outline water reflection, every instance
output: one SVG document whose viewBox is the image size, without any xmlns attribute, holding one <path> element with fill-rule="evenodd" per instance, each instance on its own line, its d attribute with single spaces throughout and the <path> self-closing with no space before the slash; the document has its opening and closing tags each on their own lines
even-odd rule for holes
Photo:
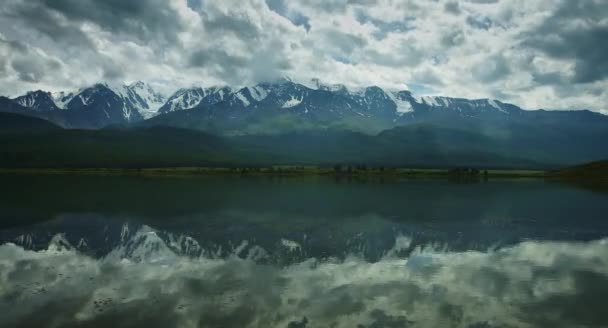
<svg viewBox="0 0 608 328">
<path fill-rule="evenodd" d="M 443 181 L 416 181 L 356 184 L 313 179 L 272 180 L 240 179 L 147 179 L 112 177 L 0 177 L 4 189 L 0 193 L 0 327 L 376 327 L 598 327 L 608 325 L 604 304 L 608 296 L 608 200 L 608 195 L 541 181 L 500 181 L 469 185 L 447 183 Z"/>
<path fill-rule="evenodd" d="M 183 236 L 166 242 L 156 230 L 143 226 L 104 256 L 97 258 L 85 254 L 78 248 L 87 249 L 84 245 L 72 245 L 61 235 L 54 236 L 46 249 L 35 251 L 10 243 L 0 246 L 0 322 L 7 327 L 53 326 L 58 327 L 96 327 L 110 325 L 118 327 L 472 327 L 545 327 L 602 326 L 608 324 L 608 316 L 603 309 L 608 293 L 608 240 L 584 242 L 526 242 L 493 251 L 444 252 L 431 247 L 411 246 L 411 240 L 402 236 L 395 239 L 393 247 L 379 261 L 371 262 L 354 255 L 342 259 L 328 258 L 323 260 L 312 258 L 286 265 L 269 264 L 262 260 L 269 252 L 253 245 L 243 257 L 244 248 L 236 247 L 229 256 L 217 256 L 202 249 L 199 256 L 184 256 L 199 245 Z M 284 242 L 284 254 L 301 252 L 297 245 Z M 398 256 L 403 249 L 409 249 L 407 256 Z"/>
</svg>

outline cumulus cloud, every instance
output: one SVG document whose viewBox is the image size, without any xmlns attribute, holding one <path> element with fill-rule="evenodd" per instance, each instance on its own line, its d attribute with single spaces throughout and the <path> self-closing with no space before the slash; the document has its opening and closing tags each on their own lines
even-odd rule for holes
<svg viewBox="0 0 608 328">
<path fill-rule="evenodd" d="M 608 40 L 608 21 L 604 18 L 608 17 L 608 5 L 603 1 L 594 1 L 578 2 L 562 1 L 554 12 L 536 28 L 529 30 L 523 42 L 527 46 L 536 49 L 553 58 L 569 60 L 574 64 L 573 73 L 569 82 L 574 83 L 589 83 L 606 79 L 608 75 L 608 46 L 604 40 Z"/>
<path fill-rule="evenodd" d="M 0 94 L 15 95 L 33 89 L 72 89 L 103 80 L 125 81 L 144 80 L 168 92 L 183 86 L 221 84 L 243 86 L 282 76 L 305 82 L 313 78 L 349 86 L 379 85 L 383 87 L 402 88 L 412 85 L 444 95 L 469 98 L 506 97 L 501 99 L 529 108 L 572 109 L 587 108 L 602 111 L 608 102 L 608 53 L 603 41 L 608 37 L 608 5 L 602 0 L 579 1 L 523 0 L 506 1 L 484 0 L 391 1 L 387 0 L 308 0 L 292 1 L 280 0 L 218 1 L 184 0 L 103 1 L 99 0 L 6 0 L 0 10 L 0 26 L 4 56 L 0 62 Z M 18 56 L 20 50 L 9 45 L 15 42 L 29 49 L 30 57 Z M 419 72 L 434 72 L 434 76 L 424 76 Z M 566 88 L 577 91 L 563 96 Z"/>
</svg>

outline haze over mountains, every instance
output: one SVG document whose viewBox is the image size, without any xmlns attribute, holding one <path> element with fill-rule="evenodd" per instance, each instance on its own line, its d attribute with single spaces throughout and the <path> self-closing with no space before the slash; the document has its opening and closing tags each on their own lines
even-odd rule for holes
<svg viewBox="0 0 608 328">
<path fill-rule="evenodd" d="M 406 90 L 394 91 L 374 86 L 353 90 L 341 85 L 325 85 L 316 80 L 307 85 L 285 79 L 238 89 L 219 87 L 181 89 L 169 96 L 164 95 L 142 82 L 118 86 L 102 83 L 74 92 L 51 93 L 42 91 L 33 91 L 16 98 L 0 97 L 0 110 L 47 120 L 61 127 L 73 130 L 54 130 L 43 137 L 26 133 L 15 144 L 5 148 L 5 158 L 9 166 L 138 166 L 186 166 L 232 164 L 237 165 L 363 163 L 378 165 L 441 167 L 465 166 L 492 167 L 552 167 L 608 158 L 608 148 L 600 140 L 608 140 L 608 116 L 586 110 L 559 111 L 525 110 L 515 105 L 491 99 L 465 99 L 445 97 L 417 96 Z M 21 127 L 41 126 L 40 122 L 26 123 L 13 117 L 6 117 Z"/>
</svg>

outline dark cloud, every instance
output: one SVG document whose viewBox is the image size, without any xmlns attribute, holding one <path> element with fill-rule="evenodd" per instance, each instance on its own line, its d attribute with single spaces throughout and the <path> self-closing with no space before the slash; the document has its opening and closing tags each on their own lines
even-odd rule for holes
<svg viewBox="0 0 608 328">
<path fill-rule="evenodd" d="M 541 72 L 533 69 L 531 72 L 533 78 L 536 83 L 543 85 L 547 85 L 562 84 L 567 83 L 567 78 L 563 72 Z"/>
<path fill-rule="evenodd" d="M 44 55 L 35 51 L 30 47 L 18 41 L 10 41 L 0 38 L 0 54 L 6 53 L 0 62 L 0 70 L 6 71 L 9 66 L 15 71 L 19 80 L 29 83 L 38 83 L 47 75 L 52 75 L 56 73 L 61 69 L 62 63 L 56 59 Z"/>
<path fill-rule="evenodd" d="M 527 107 L 579 107 L 603 109 L 607 93 L 596 95 L 594 86 L 608 82 L 608 29 L 606 0 L 568 1 L 531 0 L 525 9 L 510 1 L 486 0 L 383 1 L 371 0 L 257 0 L 253 1 L 165 0 L 4 0 L 0 9 L 0 35 L 4 40 L 0 61 L 0 93 L 13 96 L 27 92 L 34 83 L 37 88 L 56 91 L 75 89 L 103 80 L 147 80 L 162 79 L 163 92 L 170 93 L 175 89 L 201 83 L 254 84 L 261 80 L 288 75 L 296 80 L 307 81 L 313 77 L 359 86 L 366 83 L 398 88 L 405 82 L 421 77 L 420 85 L 435 85 L 443 81 L 440 93 L 466 97 L 488 97 L 499 84 L 510 87 L 503 94 L 520 94 L 520 105 Z M 557 97 L 576 84 L 586 85 L 565 98 Z M 7 44 L 8 40 L 18 40 L 27 55 Z M 419 72 L 437 72 L 446 69 L 440 80 L 430 74 L 419 76 Z M 524 64 L 517 61 L 528 55 L 538 59 Z M 543 86 L 552 87 L 552 95 L 538 90 Z M 540 20 L 529 19 L 534 12 Z M 494 53 L 503 53 L 502 58 L 495 58 Z"/>
<path fill-rule="evenodd" d="M 101 65 L 102 69 L 102 76 L 104 81 L 117 81 L 124 80 L 125 76 L 125 68 L 111 60 L 105 59 Z"/>
<path fill-rule="evenodd" d="M 12 51 L 16 51 L 22 53 L 23 53 L 27 52 L 29 48 L 24 44 L 18 41 L 14 40 L 7 40 L 1 37 L 0 38 L 0 46 L 5 47 L 11 50 Z"/>
<path fill-rule="evenodd" d="M 340 50 L 341 54 L 346 55 L 352 54 L 355 50 L 360 49 L 367 45 L 367 40 L 363 37 L 352 34 L 346 33 L 339 30 L 334 29 L 330 29 L 325 31 L 324 35 L 329 45 Z"/>
<path fill-rule="evenodd" d="M 426 86 L 439 86 L 443 85 L 443 83 L 438 75 L 436 74 L 432 71 L 428 69 L 418 72 L 416 72 L 413 76 L 413 78 L 417 83 L 422 84 Z"/>
<path fill-rule="evenodd" d="M 511 73 L 511 65 L 506 58 L 502 55 L 495 55 L 489 58 L 488 58 L 480 65 L 474 66 L 472 73 L 475 78 L 480 81 L 488 83 L 493 82 L 500 80 L 504 78 Z"/>
<path fill-rule="evenodd" d="M 375 26 L 378 30 L 374 33 L 374 37 L 379 40 L 386 38 L 387 34 L 392 33 L 401 33 L 415 29 L 412 24 L 415 20 L 415 17 L 408 17 L 401 21 L 386 21 L 372 17 L 366 14 L 365 10 L 357 10 L 356 14 L 356 18 L 359 23 L 364 24 L 370 23 Z"/>
<path fill-rule="evenodd" d="M 343 12 L 347 10 L 351 6 L 357 5 L 358 6 L 371 6 L 377 3 L 377 0 L 302 0 L 301 2 L 305 5 L 316 9 L 325 12 L 334 13 Z"/>
<path fill-rule="evenodd" d="M 405 66 L 413 67 L 422 63 L 426 58 L 424 52 L 418 48 L 416 43 L 405 40 L 397 44 L 396 51 L 386 52 L 381 52 L 375 49 L 368 49 L 365 53 L 367 59 L 379 65 L 398 68 Z"/>
<path fill-rule="evenodd" d="M 0 9 L 0 15 L 15 21 L 23 21 L 27 22 L 27 27 L 35 30 L 55 42 L 80 48 L 84 48 L 95 49 L 94 43 L 87 34 L 82 31 L 79 27 L 65 20 L 63 16 L 45 7 L 43 3 L 35 1 L 24 1 L 14 4 L 10 4 L 3 9 Z"/>
<path fill-rule="evenodd" d="M 214 49 L 210 49 L 198 50 L 192 53 L 189 60 L 189 65 L 196 67 L 203 67 L 215 65 L 223 66 L 236 67 L 241 67 L 247 63 L 247 58 L 230 54 L 222 49 L 212 48 Z"/>
<path fill-rule="evenodd" d="M 285 72 L 293 67 L 286 53 L 285 44 L 278 40 L 273 40 L 264 47 L 255 52 L 250 61 L 251 72 L 250 70 L 251 78 L 255 81 L 270 81 L 275 80 L 285 75 Z"/>
<path fill-rule="evenodd" d="M 11 64 L 12 68 L 17 72 L 19 79 L 25 82 L 32 82 L 30 83 L 40 82 L 45 73 L 45 66 L 39 62 L 35 62 L 31 63 L 24 59 L 20 58 L 14 60 Z"/>
<path fill-rule="evenodd" d="M 221 37 L 228 33 L 232 34 L 238 38 L 249 41 L 255 41 L 259 36 L 261 32 L 257 25 L 255 25 L 247 15 L 228 15 L 216 13 L 214 16 L 203 13 L 202 15 L 203 19 L 203 25 L 207 31 Z"/>
<path fill-rule="evenodd" d="M 488 30 L 494 25 L 494 23 L 489 17 L 481 16 L 468 16 L 466 20 L 467 24 L 472 27 L 475 28 L 479 29 Z"/>
<path fill-rule="evenodd" d="M 347 0 L 347 4 L 352 5 L 371 6 L 377 4 L 378 1 L 376 0 Z"/>
<path fill-rule="evenodd" d="M 177 42 L 177 32 L 181 31 L 184 27 L 181 19 L 177 12 L 168 1 L 160 0 L 127 1 L 117 0 L 23 0 L 15 5 L 11 14 L 34 24 L 33 27 L 52 38 L 72 38 L 77 35 L 84 40 L 82 32 L 76 24 L 85 22 L 94 24 L 105 30 L 132 38 L 140 42 L 156 42 L 160 41 Z M 41 21 L 37 22 L 36 17 L 40 17 Z"/>
<path fill-rule="evenodd" d="M 201 11 L 203 8 L 204 4 L 203 0 L 187 0 L 187 4 L 190 9 L 197 11 Z"/>
<path fill-rule="evenodd" d="M 235 79 L 243 78 L 242 71 L 249 63 L 249 58 L 242 56 L 228 53 L 225 49 L 211 48 L 213 49 L 206 49 L 198 50 L 192 53 L 189 58 L 188 63 L 190 67 L 204 68 L 215 75 L 223 78 L 229 81 L 233 81 Z"/>
<path fill-rule="evenodd" d="M 461 13 L 461 10 L 457 1 L 450 1 L 445 3 L 444 8 L 446 12 L 457 15 Z"/>
<path fill-rule="evenodd" d="M 268 81 L 273 80 L 284 75 L 284 71 L 291 68 L 291 64 L 285 55 L 285 45 L 278 41 L 273 41 L 255 49 L 252 53 L 242 54 L 233 54 L 223 49 L 214 48 L 202 49 L 193 52 L 188 59 L 188 63 L 190 67 L 204 68 L 212 72 L 216 76 L 218 76 L 237 85 L 244 79 L 252 79 L 258 81 Z"/>
<path fill-rule="evenodd" d="M 603 0 L 595 1 L 561 1 L 559 6 L 552 15 L 542 22 L 538 27 L 523 34 L 523 45 L 540 51 L 549 56 L 554 58 L 574 61 L 575 66 L 571 82 L 576 83 L 587 83 L 602 80 L 608 77 L 608 32 L 608 24 L 605 20 L 608 15 L 608 5 Z"/>
<path fill-rule="evenodd" d="M 289 10 L 285 1 L 286 0 L 266 0 L 266 3 L 271 10 L 284 17 L 291 21 L 294 25 L 299 26 L 303 26 L 308 32 L 311 27 L 310 22 L 310 18 L 298 12 L 291 10 Z"/>
<path fill-rule="evenodd" d="M 499 2 L 501 0 L 467 0 L 468 2 L 480 4 L 494 4 Z"/>
<path fill-rule="evenodd" d="M 464 43 L 465 41 L 465 35 L 463 31 L 459 29 L 454 29 L 449 31 L 441 37 L 441 44 L 445 47 L 451 47 L 460 45 Z"/>
</svg>

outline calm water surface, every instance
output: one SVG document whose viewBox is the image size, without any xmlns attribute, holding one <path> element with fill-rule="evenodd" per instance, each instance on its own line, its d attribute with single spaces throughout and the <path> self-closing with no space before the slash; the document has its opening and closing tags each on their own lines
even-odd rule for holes
<svg viewBox="0 0 608 328">
<path fill-rule="evenodd" d="M 476 183 L 457 183 L 440 180 L 391 181 L 320 178 L 166 178 L 71 176 L 0 176 L 0 327 L 486 327 L 608 327 L 608 194 L 540 180 L 494 180 Z"/>
</svg>

